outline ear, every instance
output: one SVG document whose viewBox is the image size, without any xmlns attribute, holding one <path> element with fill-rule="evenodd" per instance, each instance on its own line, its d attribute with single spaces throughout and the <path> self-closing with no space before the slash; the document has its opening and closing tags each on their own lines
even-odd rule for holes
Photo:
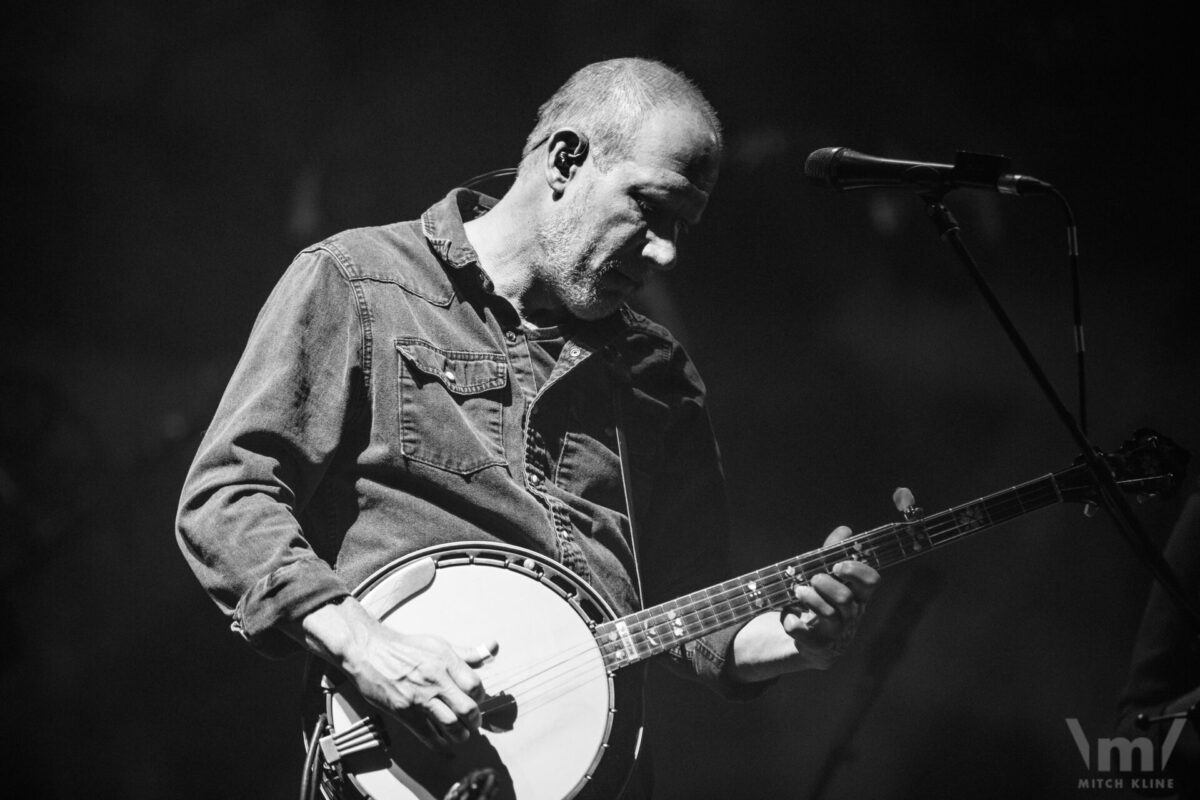
<svg viewBox="0 0 1200 800">
<path fill-rule="evenodd" d="M 586 162 L 589 151 L 589 141 L 585 135 L 572 129 L 562 129 L 552 134 L 549 140 L 545 165 L 546 180 L 557 196 L 564 192 L 567 184 L 578 169 Z"/>
</svg>

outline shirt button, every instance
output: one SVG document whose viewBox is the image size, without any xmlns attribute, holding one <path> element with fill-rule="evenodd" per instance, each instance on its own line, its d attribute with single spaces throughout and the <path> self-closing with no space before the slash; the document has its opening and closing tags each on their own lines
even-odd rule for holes
<svg viewBox="0 0 1200 800">
<path fill-rule="evenodd" d="M 581 353 L 580 347 L 571 347 L 568 352 L 569 357 L 574 359 L 579 357 Z"/>
<path fill-rule="evenodd" d="M 536 486 L 540 483 L 541 479 L 539 475 L 535 473 L 528 473 L 528 481 L 531 485 Z"/>
<path fill-rule="evenodd" d="M 444 376 L 448 383 L 453 383 L 456 381 L 456 376 L 452 369 L 446 369 L 444 372 Z"/>
<path fill-rule="evenodd" d="M 517 340 L 517 335 L 513 330 L 505 331 L 504 336 L 505 340 L 510 344 L 514 344 Z"/>
</svg>

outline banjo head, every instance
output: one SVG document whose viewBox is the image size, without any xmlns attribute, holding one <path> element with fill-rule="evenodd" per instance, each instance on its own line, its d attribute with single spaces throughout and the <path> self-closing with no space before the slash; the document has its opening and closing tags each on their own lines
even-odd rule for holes
<svg viewBox="0 0 1200 800">
<path fill-rule="evenodd" d="M 355 596 L 388 627 L 402 632 L 435 634 L 458 646 L 469 647 L 494 639 L 500 643 L 496 657 L 477 669 L 488 696 L 480 703 L 484 722 L 466 743 L 435 750 L 424 743 L 404 725 L 364 701 L 348 680 L 334 685 L 326 681 L 326 708 L 331 734 L 325 738 L 327 761 L 334 752 L 345 778 L 359 793 L 372 800 L 441 800 L 476 770 L 491 769 L 498 782 L 497 798 L 512 800 L 560 800 L 579 797 L 616 797 L 631 767 L 640 727 L 640 693 L 621 691 L 622 714 L 617 715 L 617 694 L 635 670 L 616 682 L 606 667 L 592 627 L 613 617 L 606 603 L 574 573 L 539 554 L 514 546 L 489 543 L 460 543 L 424 549 L 388 565 L 362 584 Z"/>
</svg>

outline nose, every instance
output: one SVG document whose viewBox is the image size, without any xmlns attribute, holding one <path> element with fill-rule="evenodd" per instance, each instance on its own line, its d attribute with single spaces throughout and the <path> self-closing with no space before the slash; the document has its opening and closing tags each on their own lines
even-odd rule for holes
<svg viewBox="0 0 1200 800">
<path fill-rule="evenodd" d="M 643 248 L 643 256 L 650 265 L 657 271 L 668 271 L 674 267 L 677 255 L 677 245 L 672 239 L 660 236 L 648 229 L 646 235 L 646 242 Z"/>
</svg>

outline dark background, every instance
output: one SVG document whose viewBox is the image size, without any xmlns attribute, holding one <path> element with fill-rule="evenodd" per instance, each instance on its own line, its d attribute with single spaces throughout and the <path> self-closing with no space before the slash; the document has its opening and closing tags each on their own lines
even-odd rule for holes
<svg viewBox="0 0 1200 800">
<path fill-rule="evenodd" d="M 1069 198 L 1079 222 L 1092 440 L 1112 449 L 1139 425 L 1155 426 L 1189 448 L 1200 447 L 1197 281 L 1184 237 L 1194 212 L 1185 146 L 1182 22 L 1150 3 L 1008 1 L 954 4 L 898 0 L 817 4 L 684 2 L 369 3 L 296 2 L 173 4 L 116 0 L 17 6 L 5 31 L 6 261 L 1 298 L 0 457 L 4 760 L 48 797 L 193 798 L 294 796 L 300 772 L 299 660 L 264 661 L 232 636 L 179 557 L 171 527 L 181 479 L 262 301 L 295 250 L 340 229 L 414 217 L 458 182 L 514 162 L 538 104 L 581 64 L 622 54 L 658 57 L 690 74 L 707 93 L 725 122 L 730 155 L 704 223 L 685 244 L 682 266 L 640 301 L 683 339 L 708 380 L 736 516 L 735 566 L 745 570 L 815 547 L 837 523 L 864 529 L 896 519 L 890 492 L 907 484 L 927 510 L 941 509 L 1069 465 L 1078 452 L 913 194 L 902 191 L 841 195 L 806 184 L 801 165 L 814 148 L 837 145 L 893 157 L 949 162 L 957 149 L 1008 154 L 1015 170 L 1049 180 Z M 664 797 L 1070 797 L 1121 793 L 1077 790 L 1086 770 L 1064 721 L 1076 717 L 1092 739 L 1110 733 L 1150 576 L 1107 520 L 1060 505 L 891 571 L 851 654 L 832 672 L 791 677 L 763 698 L 740 706 L 656 671 L 649 728 Z M 983 270 L 1070 408 L 1077 405 L 1063 213 L 1053 199 L 956 192 L 948 199 Z M 1148 533 L 1161 543 L 1179 508 L 1178 499 L 1138 507 Z"/>
</svg>

